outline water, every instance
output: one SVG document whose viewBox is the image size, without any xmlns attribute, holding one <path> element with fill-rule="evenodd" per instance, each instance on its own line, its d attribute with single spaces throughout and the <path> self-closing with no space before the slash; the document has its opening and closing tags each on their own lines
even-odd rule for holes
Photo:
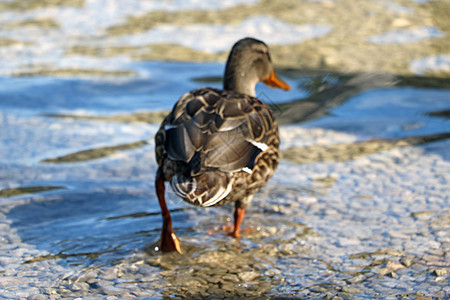
<svg viewBox="0 0 450 300">
<path fill-rule="evenodd" d="M 182 202 L 168 188 L 167 199 L 172 212 L 175 230 L 182 243 L 184 255 L 162 254 L 155 250 L 160 232 L 161 218 L 154 190 L 155 161 L 153 136 L 160 125 L 148 122 L 154 112 L 169 109 L 180 95 L 189 90 L 206 85 L 220 87 L 221 65 L 214 63 L 205 64 L 150 62 L 138 65 L 150 76 L 124 79 L 31 77 L 0 79 L 0 208 L 2 243 L 0 247 L 0 297 L 15 298 L 43 295 L 47 297 L 124 297 L 159 298 L 165 296 L 198 297 L 268 297 L 277 296 L 314 298 L 328 296 L 371 298 L 377 296 L 429 296 L 448 297 L 449 203 L 449 128 L 448 117 L 450 90 L 412 87 L 377 88 L 358 93 L 334 108 L 328 107 L 325 113 L 304 123 L 281 126 L 284 158 L 275 176 L 256 197 L 243 222 L 248 231 L 239 241 L 226 236 L 220 227 L 231 221 L 232 207 L 196 208 Z M 323 87 L 338 88 L 349 79 L 338 75 L 296 74 L 290 70 L 283 72 L 294 90 L 286 93 L 259 86 L 256 94 L 273 105 L 320 94 Z"/>
</svg>

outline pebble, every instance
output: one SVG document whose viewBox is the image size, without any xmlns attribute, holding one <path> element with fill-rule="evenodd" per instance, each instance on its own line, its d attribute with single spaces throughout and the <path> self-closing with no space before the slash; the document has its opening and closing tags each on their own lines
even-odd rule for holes
<svg viewBox="0 0 450 300">
<path fill-rule="evenodd" d="M 47 298 L 47 297 L 41 294 L 37 294 L 29 296 L 29 299 L 32 300 L 46 300 Z"/>
<path fill-rule="evenodd" d="M 98 273 L 96 271 L 90 270 L 89 271 L 83 274 L 75 280 L 78 281 L 82 281 L 91 282 L 97 278 L 98 277 Z"/>
<path fill-rule="evenodd" d="M 360 282 L 366 279 L 367 279 L 367 275 L 363 275 L 362 274 L 355 276 L 347 280 L 351 283 L 355 283 L 355 284 Z"/>
<path fill-rule="evenodd" d="M 250 272 L 242 272 L 238 274 L 237 274 L 240 279 L 247 282 L 249 281 L 253 281 L 255 279 L 259 276 L 259 274 L 253 271 L 248 271 Z"/>
<path fill-rule="evenodd" d="M 410 267 L 414 262 L 413 257 L 407 256 L 400 258 L 400 262 L 406 267 Z"/>
<path fill-rule="evenodd" d="M 353 294 L 358 294 L 362 292 L 360 289 L 351 287 L 342 287 L 341 290 L 343 292 Z"/>
<path fill-rule="evenodd" d="M 443 268 L 439 269 L 433 269 L 431 272 L 432 275 L 439 276 L 446 276 L 447 274 L 447 270 Z"/>
<path fill-rule="evenodd" d="M 222 275 L 222 279 L 226 281 L 234 282 L 236 283 L 240 281 L 238 276 L 234 274 L 227 274 L 223 276 Z"/>
<path fill-rule="evenodd" d="M 394 271 L 390 271 L 386 274 L 384 274 L 392 278 L 397 278 L 398 276 Z"/>
<path fill-rule="evenodd" d="M 236 290 L 235 284 L 230 283 L 226 283 L 222 285 L 221 284 L 221 289 L 223 289 L 225 291 L 231 292 L 231 293 Z"/>
<path fill-rule="evenodd" d="M 315 287 L 313 287 L 309 288 L 310 291 L 316 293 L 322 293 L 327 292 L 327 289 L 323 287 L 317 286 Z"/>
<path fill-rule="evenodd" d="M 70 290 L 77 291 L 87 291 L 89 288 L 89 284 L 88 284 L 84 282 L 75 282 L 70 286 Z"/>
<path fill-rule="evenodd" d="M 152 292 L 150 291 L 143 291 L 135 290 L 131 293 L 136 296 L 134 297 L 144 298 L 148 298 L 152 296 Z"/>
</svg>

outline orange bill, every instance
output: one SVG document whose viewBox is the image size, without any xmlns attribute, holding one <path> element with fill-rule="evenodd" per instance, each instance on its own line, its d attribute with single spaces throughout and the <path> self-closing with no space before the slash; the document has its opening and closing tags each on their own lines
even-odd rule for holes
<svg viewBox="0 0 450 300">
<path fill-rule="evenodd" d="M 286 90 L 290 90 L 291 88 L 287 83 L 276 75 L 275 71 L 272 71 L 268 79 L 261 81 L 269 87 L 276 88 L 280 88 Z"/>
</svg>

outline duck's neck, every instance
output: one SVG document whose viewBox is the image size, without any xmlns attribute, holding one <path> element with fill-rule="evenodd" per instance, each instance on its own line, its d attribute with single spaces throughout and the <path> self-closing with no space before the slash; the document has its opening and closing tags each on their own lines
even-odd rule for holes
<svg viewBox="0 0 450 300">
<path fill-rule="evenodd" d="M 255 97 L 255 87 L 259 80 L 254 69 L 250 68 L 241 62 L 234 60 L 229 58 L 226 67 L 223 82 L 223 86 L 224 90 L 234 91 L 237 92 Z"/>
</svg>

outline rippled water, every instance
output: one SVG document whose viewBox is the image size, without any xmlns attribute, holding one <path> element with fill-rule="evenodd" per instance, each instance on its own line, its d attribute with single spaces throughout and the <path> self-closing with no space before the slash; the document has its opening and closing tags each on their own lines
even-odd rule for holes
<svg viewBox="0 0 450 300">
<path fill-rule="evenodd" d="M 295 103 L 298 115 L 310 108 L 306 104 L 308 99 L 316 99 L 320 113 L 300 124 L 286 124 L 281 127 L 283 159 L 275 176 L 256 197 L 243 222 L 249 231 L 238 241 L 223 234 L 221 227 L 231 221 L 232 207 L 196 208 L 183 203 L 168 188 L 167 197 L 173 216 L 175 230 L 183 245 L 184 255 L 158 253 L 155 249 L 160 232 L 161 218 L 154 190 L 155 159 L 153 137 L 161 117 L 151 113 L 170 108 L 180 95 L 191 89 L 206 85 L 218 87 L 223 66 L 219 64 L 199 64 L 151 62 L 138 65 L 150 75 L 146 78 L 114 80 L 40 77 L 0 79 L 0 239 L 0 297 L 9 298 L 31 297 L 140 297 L 145 298 L 169 296 L 194 297 L 271 297 L 276 296 L 313 298 L 338 296 L 343 298 L 404 297 L 434 296 L 448 298 L 448 283 L 450 238 L 449 183 L 450 169 L 448 112 L 450 108 L 450 90 L 435 87 L 427 89 L 409 86 L 381 87 L 334 99 L 348 89 L 349 78 L 333 74 L 302 74 L 287 70 L 283 71 L 294 90 L 286 93 L 258 86 L 258 95 L 273 105 L 280 120 L 287 121 L 281 103 L 306 98 Z M 314 97 L 328 90 L 335 91 L 329 101 L 321 102 Z"/>
</svg>

